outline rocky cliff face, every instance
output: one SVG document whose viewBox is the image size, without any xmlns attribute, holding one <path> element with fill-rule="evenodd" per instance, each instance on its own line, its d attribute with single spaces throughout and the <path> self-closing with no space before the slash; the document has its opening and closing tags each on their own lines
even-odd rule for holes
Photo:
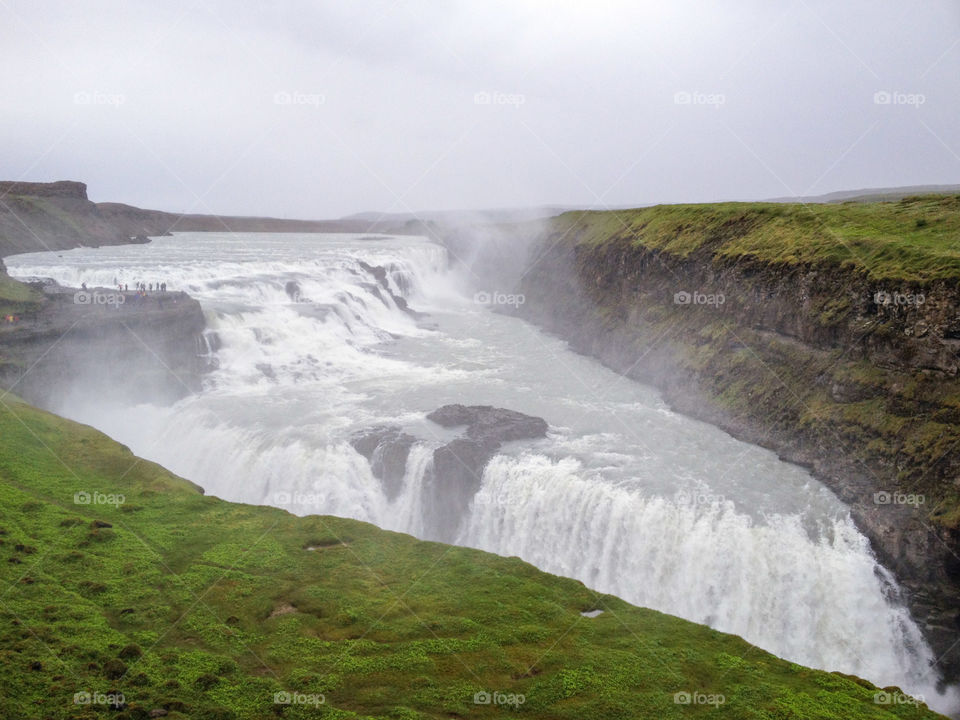
<svg viewBox="0 0 960 720">
<path fill-rule="evenodd" d="M 643 243 L 643 231 L 599 233 L 563 215 L 542 228 L 517 290 L 526 298 L 518 313 L 565 338 L 574 348 L 639 381 L 656 386 L 676 409 L 717 424 L 736 436 L 776 450 L 783 458 L 806 466 L 845 501 L 882 561 L 897 574 L 948 678 L 960 676 L 960 540 L 956 478 L 960 469 L 960 383 L 957 378 L 957 343 L 960 336 L 960 293 L 956 280 L 879 280 L 855 265 L 813 261 L 771 261 L 725 251 L 725 244 L 748 230 L 732 226 L 686 253 L 672 252 Z"/>
<path fill-rule="evenodd" d="M 0 181 L 0 196 L 30 196 L 78 200 L 87 201 L 87 188 L 84 183 L 73 181 L 60 181 L 48 183 L 9 181 Z"/>
<path fill-rule="evenodd" d="M 124 296 L 112 291 L 98 290 L 78 295 L 71 289 L 62 288 L 52 292 L 48 288 L 43 301 L 32 306 L 14 323 L 0 325 L 0 387 L 44 408 L 55 409 L 69 396 L 105 403 L 171 402 L 198 388 L 205 368 L 202 339 L 205 322 L 199 303 L 182 293 L 159 294 L 140 302 L 132 292 Z"/>
<path fill-rule="evenodd" d="M 16 253 L 66 249 L 81 246 L 97 246 L 129 242 L 131 236 L 99 214 L 96 204 L 88 200 L 85 184 L 77 182 L 62 181 L 53 183 L 0 183 L 0 257 Z"/>
</svg>

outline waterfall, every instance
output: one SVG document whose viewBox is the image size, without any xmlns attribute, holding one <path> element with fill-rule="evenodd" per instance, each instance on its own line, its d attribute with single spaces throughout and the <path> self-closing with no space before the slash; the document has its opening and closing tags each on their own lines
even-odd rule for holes
<svg viewBox="0 0 960 720">
<path fill-rule="evenodd" d="M 893 582 L 872 557 L 867 540 L 857 530 L 848 516 L 837 517 L 812 538 L 797 515 L 773 515 L 760 524 L 724 500 L 693 504 L 686 498 L 652 496 L 582 477 L 580 465 L 571 459 L 553 461 L 539 454 L 494 458 L 486 469 L 482 485 L 458 542 L 500 554 L 515 554 L 545 570 L 578 579 L 600 592 L 615 594 L 635 604 L 667 612 L 734 634 L 801 664 L 827 669 L 839 669 L 873 679 L 881 684 L 898 682 L 930 692 L 933 684 L 927 673 L 933 657 L 905 609 L 888 602 L 886 588 Z"/>
</svg>

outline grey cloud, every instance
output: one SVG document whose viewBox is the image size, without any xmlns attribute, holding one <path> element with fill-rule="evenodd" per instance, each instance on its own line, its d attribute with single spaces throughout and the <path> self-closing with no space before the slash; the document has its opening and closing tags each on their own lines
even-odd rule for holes
<svg viewBox="0 0 960 720">
<path fill-rule="evenodd" d="M 8 0 L 0 6 L 0 174 L 8 178 L 86 180 L 93 197 L 173 210 L 317 217 L 367 210 L 477 208 L 540 204 L 615 205 L 764 197 L 872 186 L 960 181 L 960 129 L 955 123 L 959 106 L 960 10 L 949 0 L 913 4 L 855 1 L 618 3 L 394 2 L 324 3 L 299 2 L 41 3 Z"/>
</svg>

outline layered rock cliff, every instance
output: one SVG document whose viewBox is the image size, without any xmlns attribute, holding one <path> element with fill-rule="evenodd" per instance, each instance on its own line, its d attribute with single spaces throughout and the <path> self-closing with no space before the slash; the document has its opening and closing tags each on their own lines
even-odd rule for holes
<svg viewBox="0 0 960 720">
<path fill-rule="evenodd" d="M 202 374 L 206 371 L 203 337 L 205 322 L 199 303 L 183 293 L 162 293 L 143 299 L 132 293 L 122 294 L 102 288 L 83 293 L 69 288 L 47 287 L 36 302 L 22 307 L 14 322 L 0 321 L 0 394 L 11 392 L 45 408 L 57 408 L 71 395 L 104 403 L 171 402 L 199 388 Z"/>
</svg>

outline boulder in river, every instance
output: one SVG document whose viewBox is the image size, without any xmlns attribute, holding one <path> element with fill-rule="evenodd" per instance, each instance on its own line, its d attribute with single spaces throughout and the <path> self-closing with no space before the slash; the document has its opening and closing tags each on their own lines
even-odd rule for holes
<svg viewBox="0 0 960 720">
<path fill-rule="evenodd" d="M 494 442 L 498 443 L 524 439 L 534 439 L 546 437 L 548 426 L 545 420 L 511 410 L 489 406 L 466 406 L 459 404 L 450 404 L 442 407 L 428 414 L 426 418 L 446 428 L 467 425 L 466 436 L 470 439 L 483 442 Z"/>
<path fill-rule="evenodd" d="M 397 496 L 402 488 L 402 483 L 411 446 L 416 442 L 416 438 L 404 432 L 398 426 L 377 426 L 355 435 L 351 441 L 351 445 L 370 462 L 372 472 L 383 484 L 387 497 L 392 500 Z"/>
<path fill-rule="evenodd" d="M 438 540 L 452 542 L 463 515 L 481 485 L 484 468 L 504 442 L 545 437 L 549 426 L 544 419 L 514 411 L 490 406 L 466 406 L 452 403 L 428 414 L 427 418 L 444 427 L 466 426 L 465 437 L 458 438 L 435 450 L 432 475 L 425 480 L 430 490 L 428 519 L 434 528 Z"/>
<path fill-rule="evenodd" d="M 291 280 L 285 284 L 285 291 L 292 301 L 299 302 L 301 294 L 301 287 L 297 281 Z"/>
<path fill-rule="evenodd" d="M 451 403 L 428 414 L 427 418 L 446 428 L 465 427 L 464 435 L 437 448 L 433 454 L 433 465 L 424 478 L 423 516 L 425 529 L 430 538 L 445 542 L 453 542 L 462 519 L 474 496 L 480 488 L 485 467 L 504 442 L 545 437 L 549 426 L 544 419 L 514 411 L 490 406 L 467 406 Z M 387 497 L 392 500 L 400 494 L 411 446 L 419 440 L 397 426 L 385 425 L 370 428 L 354 435 L 350 442 L 356 451 L 369 460 L 374 476 L 381 480 Z"/>
</svg>

